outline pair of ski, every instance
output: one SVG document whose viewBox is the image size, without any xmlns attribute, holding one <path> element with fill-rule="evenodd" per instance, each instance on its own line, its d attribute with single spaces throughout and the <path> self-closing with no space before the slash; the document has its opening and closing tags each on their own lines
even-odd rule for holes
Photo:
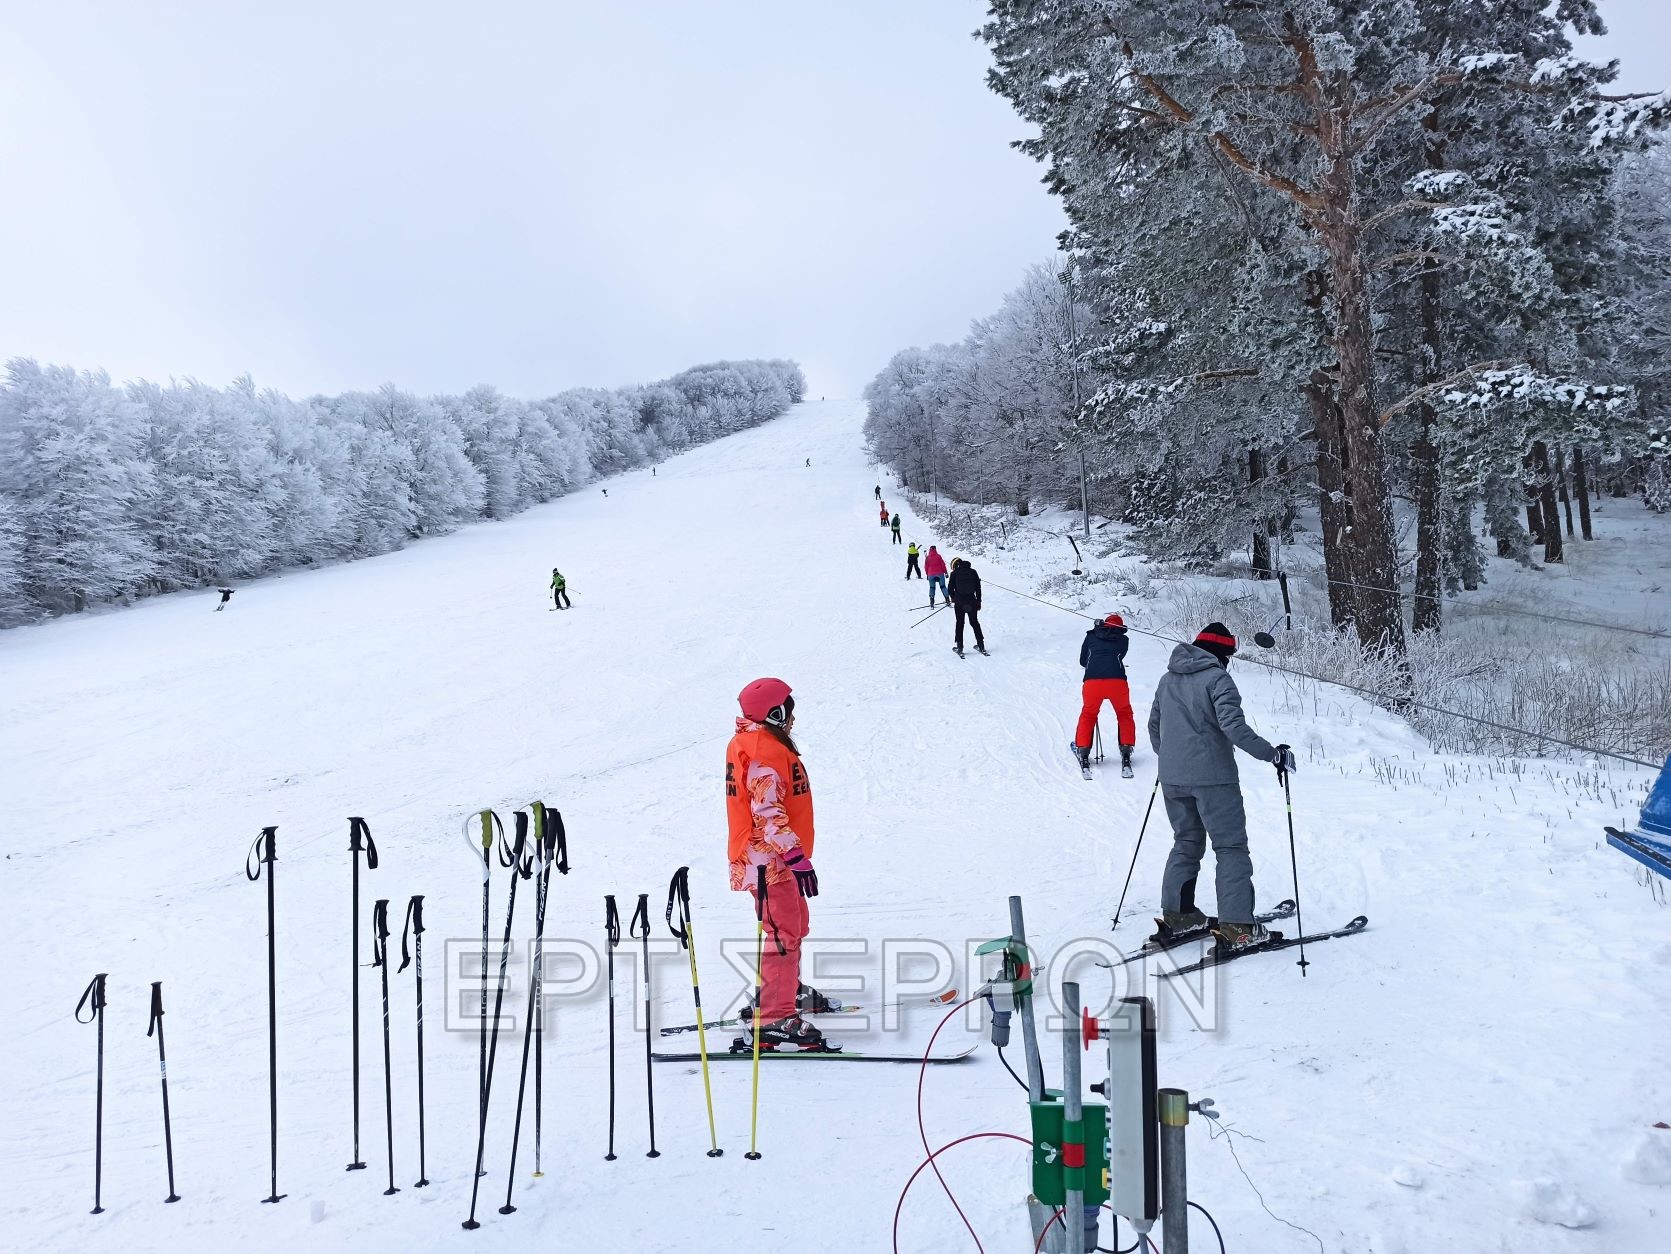
<svg viewBox="0 0 1671 1254">
<path fill-rule="evenodd" d="M 1229 949 L 1217 944 L 1202 958 L 1193 963 L 1160 973 L 1158 978 L 1172 978 L 1220 965 L 1245 957 L 1357 934 L 1367 928 L 1368 918 L 1360 914 L 1342 927 L 1331 931 L 1290 937 L 1277 933 L 1271 942 L 1243 949 Z M 1219 920 L 1209 917 L 1207 924 L 1201 927 L 1163 933 L 1157 932 L 1135 953 L 1118 963 L 1100 964 L 1112 967 L 1140 962 L 1156 954 L 1211 937 Z M 1297 911 L 1295 902 L 1290 899 L 1280 902 L 1270 910 L 1256 915 L 1254 920 L 1264 925 L 1291 916 Z"/>
<path fill-rule="evenodd" d="M 907 1052 L 849 1051 L 836 1048 L 810 1051 L 761 1049 L 760 1060 L 835 1060 L 910 1063 L 924 1062 L 922 1054 Z M 931 997 L 905 998 L 868 1009 L 874 1011 L 914 1006 L 949 1006 L 957 1000 L 958 992 L 954 989 Z M 972 1056 L 979 1042 L 955 1052 L 930 1056 L 927 1061 L 934 1064 L 958 1062 Z M 702 1059 L 699 1052 L 656 1052 L 652 1056 L 657 1062 L 693 1062 Z M 752 1048 L 709 1053 L 709 1061 L 736 1060 L 753 1062 Z M 845 1006 L 826 1012 L 803 1012 L 803 1018 L 817 1018 L 865 1013 L 867 1008 L 861 1005 Z M 742 1016 L 703 1023 L 704 1030 L 748 1025 L 751 1020 Z M 664 1027 L 659 1031 L 665 1036 L 684 1034 L 697 1031 L 697 1024 Z"/>
<path fill-rule="evenodd" d="M 1094 779 L 1089 763 L 1079 757 L 1077 744 L 1070 742 L 1070 750 L 1074 755 L 1075 761 L 1081 771 L 1082 778 L 1088 781 Z M 1121 766 L 1121 777 L 1127 779 L 1135 778 L 1130 762 L 1122 761 Z"/>
<path fill-rule="evenodd" d="M 977 645 L 974 650 L 984 656 L 990 656 L 990 652 L 983 645 Z M 961 659 L 965 657 L 965 650 L 954 645 L 953 652 Z"/>
</svg>

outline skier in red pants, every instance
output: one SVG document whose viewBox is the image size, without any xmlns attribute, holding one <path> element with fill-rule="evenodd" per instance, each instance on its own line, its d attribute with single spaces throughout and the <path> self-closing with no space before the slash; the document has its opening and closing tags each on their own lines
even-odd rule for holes
<svg viewBox="0 0 1671 1254">
<path fill-rule="evenodd" d="M 1127 631 L 1120 614 L 1111 614 L 1088 631 L 1081 646 L 1079 660 L 1083 669 L 1082 706 L 1073 747 L 1083 771 L 1088 771 L 1093 732 L 1103 701 L 1111 702 L 1116 714 L 1123 775 L 1129 777 L 1135 737 L 1135 725 L 1124 662 L 1129 643 Z"/>
<path fill-rule="evenodd" d="M 727 750 L 725 774 L 731 889 L 755 893 L 759 868 L 765 867 L 767 890 L 763 919 L 766 935 L 760 970 L 761 988 L 758 1016 L 762 1050 L 832 1050 L 819 1030 L 800 1015 L 839 1009 L 839 1005 L 799 981 L 800 949 L 809 929 L 808 899 L 818 894 L 818 879 L 810 861 L 814 838 L 813 804 L 806 770 L 792 735 L 795 705 L 789 685 L 776 678 L 761 678 L 748 685 L 738 697 L 742 714 Z M 743 1042 L 752 1047 L 752 1037 L 746 1034 Z"/>
</svg>

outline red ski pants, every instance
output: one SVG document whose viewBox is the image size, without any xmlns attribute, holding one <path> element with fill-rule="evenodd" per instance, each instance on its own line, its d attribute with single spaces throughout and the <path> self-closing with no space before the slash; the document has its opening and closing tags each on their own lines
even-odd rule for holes
<svg viewBox="0 0 1671 1254">
<path fill-rule="evenodd" d="M 1128 681 L 1123 679 L 1084 680 L 1082 687 L 1082 708 L 1077 727 L 1075 742 L 1079 747 L 1088 747 L 1092 744 L 1093 732 L 1102 703 L 1106 700 L 1114 706 L 1118 725 L 1118 745 L 1123 746 L 1135 746 L 1135 723 L 1129 696 Z"/>
<path fill-rule="evenodd" d="M 768 893 L 764 918 L 765 934 L 760 966 L 762 1022 L 769 1023 L 794 1015 L 797 1008 L 801 946 L 809 931 L 809 915 L 806 902 L 792 879 L 775 887 Z"/>
</svg>

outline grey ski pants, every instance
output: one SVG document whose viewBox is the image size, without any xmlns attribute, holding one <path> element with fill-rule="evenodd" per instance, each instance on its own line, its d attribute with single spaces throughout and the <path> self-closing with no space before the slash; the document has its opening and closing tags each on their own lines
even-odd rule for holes
<svg viewBox="0 0 1671 1254">
<path fill-rule="evenodd" d="M 1175 912 L 1195 909 L 1195 884 L 1209 837 L 1216 861 L 1216 914 L 1225 922 L 1250 922 L 1254 916 L 1255 897 L 1243 799 L 1238 784 L 1214 785 L 1162 785 L 1162 794 L 1175 841 L 1165 867 L 1162 889 L 1162 910 Z"/>
</svg>

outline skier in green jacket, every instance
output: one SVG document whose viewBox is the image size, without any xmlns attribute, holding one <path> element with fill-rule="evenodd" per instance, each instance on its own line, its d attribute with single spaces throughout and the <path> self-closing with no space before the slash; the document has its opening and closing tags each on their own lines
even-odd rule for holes
<svg viewBox="0 0 1671 1254">
<path fill-rule="evenodd" d="M 553 568 L 550 587 L 552 591 L 555 609 L 572 608 L 572 603 L 566 591 L 566 580 L 556 568 Z"/>
</svg>

